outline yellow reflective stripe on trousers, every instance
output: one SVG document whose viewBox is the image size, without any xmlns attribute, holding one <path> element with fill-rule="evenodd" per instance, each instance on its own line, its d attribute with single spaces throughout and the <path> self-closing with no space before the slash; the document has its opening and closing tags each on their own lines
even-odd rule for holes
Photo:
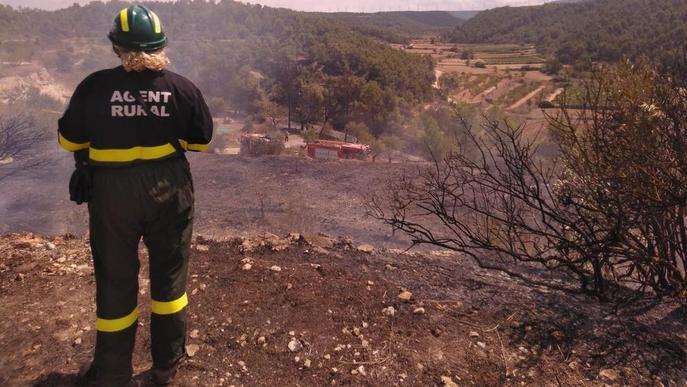
<svg viewBox="0 0 687 387">
<path fill-rule="evenodd" d="M 121 28 L 123 32 L 129 32 L 128 15 L 128 8 L 125 8 L 120 11 L 120 20 Z"/>
<path fill-rule="evenodd" d="M 209 148 L 209 144 L 196 144 L 188 143 L 188 141 L 182 139 L 178 139 L 183 149 L 190 151 L 196 151 L 200 152 L 205 151 Z"/>
<path fill-rule="evenodd" d="M 61 133 L 58 133 L 58 142 L 64 149 L 68 151 L 73 152 L 81 150 L 88 149 L 90 144 L 89 142 L 81 143 L 75 143 L 68 140 L 64 137 L 63 137 Z"/>
<path fill-rule="evenodd" d="M 138 308 L 135 308 L 130 314 L 124 317 L 116 319 L 108 319 L 98 318 L 96 322 L 96 330 L 103 332 L 118 332 L 126 329 L 133 325 L 137 321 L 138 315 Z"/>
<path fill-rule="evenodd" d="M 173 154 L 177 150 L 170 144 L 168 143 L 163 145 L 150 147 L 144 147 L 140 146 L 126 149 L 100 149 L 90 148 L 89 156 L 91 160 L 101 162 L 128 162 L 138 160 L 155 160 Z"/>
<path fill-rule="evenodd" d="M 151 311 L 156 314 L 161 315 L 165 315 L 174 314 L 179 312 L 185 308 L 188 304 L 188 298 L 185 292 L 181 297 L 175 300 L 164 302 L 160 301 L 152 300 L 151 307 Z"/>
</svg>

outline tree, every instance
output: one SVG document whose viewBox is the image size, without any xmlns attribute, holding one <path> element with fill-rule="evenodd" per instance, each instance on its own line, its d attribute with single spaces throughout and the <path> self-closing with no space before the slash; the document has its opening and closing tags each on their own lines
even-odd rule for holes
<svg viewBox="0 0 687 387">
<path fill-rule="evenodd" d="M 305 80 L 302 80 L 299 85 L 298 92 L 298 98 L 295 104 L 295 118 L 301 122 L 301 130 L 305 130 L 308 125 L 316 122 L 322 118 L 326 91 L 324 87 L 318 83 Z"/>
<path fill-rule="evenodd" d="M 387 159 L 390 164 L 392 161 L 392 157 L 394 152 L 398 152 L 402 147 L 403 142 L 401 138 L 395 135 L 386 135 L 381 137 L 380 137 L 379 141 L 383 142 L 387 155 Z"/>
<path fill-rule="evenodd" d="M 208 100 L 208 106 L 212 114 L 217 117 L 219 116 L 223 116 L 224 111 L 225 107 L 225 100 L 221 97 L 213 97 Z"/>
<path fill-rule="evenodd" d="M 446 73 L 441 75 L 439 79 L 439 85 L 442 90 L 446 92 L 450 92 L 456 89 L 460 86 L 463 81 L 463 79 L 461 75 L 457 73 Z"/>
<path fill-rule="evenodd" d="M 236 111 L 249 114 L 257 111 L 259 103 L 263 97 L 263 91 L 260 85 L 263 76 L 247 65 L 244 65 L 232 79 L 230 99 L 231 105 Z"/>
<path fill-rule="evenodd" d="M 552 75 L 556 75 L 561 71 L 563 67 L 560 61 L 559 60 L 554 58 L 555 59 L 551 59 L 547 60 L 543 67 L 542 71 L 547 74 Z"/>
<path fill-rule="evenodd" d="M 538 153 L 537 140 L 524 135 L 524 126 L 484 117 L 479 136 L 467 121 L 462 120 L 470 139 L 469 148 L 478 150 L 474 156 L 453 152 L 418 174 L 404 174 L 390 182 L 384 193 L 373 196 L 368 203 L 369 214 L 407 233 L 415 244 L 430 244 L 461 252 L 484 268 L 502 271 L 527 282 L 568 291 L 580 291 L 603 298 L 624 296 L 629 289 L 610 285 L 632 285 L 633 289 L 649 295 L 687 297 L 687 224 L 687 134 L 687 93 L 669 77 L 663 76 L 645 61 L 634 65 L 627 62 L 614 67 L 599 69 L 585 88 L 584 109 L 548 117 L 559 151 L 558 157 L 548 158 Z M 548 270 L 557 272 L 561 281 L 551 280 Z M 579 286 L 570 285 L 574 279 Z"/>
<path fill-rule="evenodd" d="M 346 129 L 346 133 L 349 133 L 356 137 L 356 142 L 365 144 L 369 144 L 375 139 L 370 133 L 369 129 L 364 123 L 358 122 L 352 122 L 347 125 Z"/>
<path fill-rule="evenodd" d="M 259 108 L 260 112 L 264 117 L 268 119 L 271 125 L 272 129 L 279 129 L 280 122 L 287 116 L 287 109 L 273 101 L 272 101 L 267 98 L 263 98 L 260 103 Z"/>
</svg>

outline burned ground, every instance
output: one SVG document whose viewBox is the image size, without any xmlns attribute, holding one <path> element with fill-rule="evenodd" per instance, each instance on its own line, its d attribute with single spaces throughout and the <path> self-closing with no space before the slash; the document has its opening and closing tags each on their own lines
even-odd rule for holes
<svg viewBox="0 0 687 387">
<path fill-rule="evenodd" d="M 254 158 L 211 154 L 188 154 L 193 173 L 196 196 L 195 228 L 197 232 L 217 237 L 246 234 L 265 231 L 284 234 L 293 231 L 352 236 L 357 241 L 398 247 L 407 245 L 407 240 L 397 233 L 395 238 L 391 238 L 391 229 L 364 215 L 363 199 L 370 190 L 379 189 L 390 175 L 405 168 L 417 168 L 416 164 L 369 163 L 354 161 L 319 161 L 293 156 L 275 156 Z M 51 161 L 43 167 L 5 181 L 0 186 L 0 232 L 24 231 L 50 235 L 70 233 L 84 236 L 87 226 L 86 206 L 77 206 L 68 200 L 67 184 L 74 165 L 69 153 L 54 149 L 45 154 Z"/>
<path fill-rule="evenodd" d="M 412 253 L 357 245 L 350 240 L 313 234 L 278 237 L 270 234 L 226 238 L 222 241 L 196 237 L 193 248 L 191 269 L 188 350 L 194 354 L 182 368 L 177 385 L 212 385 L 259 386 L 278 385 L 406 385 L 410 386 L 457 385 L 650 385 L 682 386 L 687 380 L 687 327 L 684 308 L 670 303 L 615 309 L 590 298 L 530 287 L 498 274 L 483 271 L 459 256 L 441 252 Z M 90 358 L 94 337 L 93 277 L 87 241 L 79 238 L 44 238 L 29 234 L 10 234 L 0 237 L 0 284 L 5 312 L 0 331 L 0 385 L 70 385 L 80 364 Z M 140 303 L 142 308 L 135 359 L 136 381 L 145 386 L 149 364 L 148 287 L 142 272 Z"/>
</svg>

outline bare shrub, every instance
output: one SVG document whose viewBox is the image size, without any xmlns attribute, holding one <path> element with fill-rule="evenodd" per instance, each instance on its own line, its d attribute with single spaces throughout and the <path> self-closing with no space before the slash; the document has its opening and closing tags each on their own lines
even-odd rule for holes
<svg viewBox="0 0 687 387">
<path fill-rule="evenodd" d="M 558 275 L 551 277 L 536 268 L 543 268 L 577 280 L 577 290 L 603 297 L 618 296 L 619 285 L 628 285 L 642 294 L 687 297 L 687 231 L 685 225 L 687 200 L 687 91 L 675 85 L 670 77 L 661 75 L 646 61 L 634 65 L 627 62 L 597 70 L 585 88 L 582 110 L 561 110 L 556 116 L 548 116 L 552 136 L 559 148 L 559 155 L 547 159 L 538 153 L 537 139 L 525 135 L 525 127 L 485 118 L 479 134 L 463 119 L 469 141 L 460 149 L 476 149 L 476 157 L 454 152 L 435 162 L 434 167 L 392 179 L 385 192 L 371 197 L 367 209 L 371 215 L 408 234 L 415 244 L 430 244 L 461 252 L 474 259 L 482 267 L 499 270 L 532 283 L 570 290 Z"/>
<path fill-rule="evenodd" d="M 10 176 L 35 167 L 42 164 L 43 160 L 37 156 L 36 147 L 44 140 L 44 136 L 36 128 L 32 116 L 21 115 L 4 116 L 0 116 L 0 181 Z"/>
</svg>

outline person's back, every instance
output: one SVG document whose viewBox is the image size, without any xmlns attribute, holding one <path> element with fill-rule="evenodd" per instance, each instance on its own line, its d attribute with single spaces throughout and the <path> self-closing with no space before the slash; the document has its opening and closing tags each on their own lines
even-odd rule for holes
<svg viewBox="0 0 687 387">
<path fill-rule="evenodd" d="M 85 382 L 118 386 L 130 383 L 132 375 L 131 361 L 137 327 L 138 309 L 137 305 L 139 268 L 138 245 L 142 237 L 149 251 L 151 307 L 151 335 L 154 381 L 163 384 L 169 383 L 185 353 L 184 347 L 186 329 L 185 308 L 189 302 L 185 291 L 191 240 L 194 202 L 190 169 L 183 152 L 206 150 L 212 136 L 212 118 L 200 91 L 187 79 L 164 68 L 169 63 L 162 51 L 167 41 L 159 19 L 153 12 L 142 6 L 131 6 L 119 12 L 109 36 L 115 52 L 122 60 L 122 66 L 93 73 L 76 88 L 66 112 L 59 121 L 58 140 L 62 147 L 75 153 L 77 168 L 70 182 L 70 196 L 76 203 L 89 202 L 90 234 L 96 279 L 97 333 L 94 361 L 83 368 L 82 376 Z"/>
<path fill-rule="evenodd" d="M 85 79 L 76 89 L 69 108 L 60 121 L 60 143 L 69 150 L 90 149 L 89 157 L 94 165 L 115 166 L 170 157 L 179 149 L 199 151 L 205 150 L 212 133 L 212 121 L 200 91 L 189 81 L 181 76 L 168 70 L 155 71 L 145 70 L 138 72 L 125 70 L 122 65 L 116 68 L 96 72 Z"/>
</svg>

